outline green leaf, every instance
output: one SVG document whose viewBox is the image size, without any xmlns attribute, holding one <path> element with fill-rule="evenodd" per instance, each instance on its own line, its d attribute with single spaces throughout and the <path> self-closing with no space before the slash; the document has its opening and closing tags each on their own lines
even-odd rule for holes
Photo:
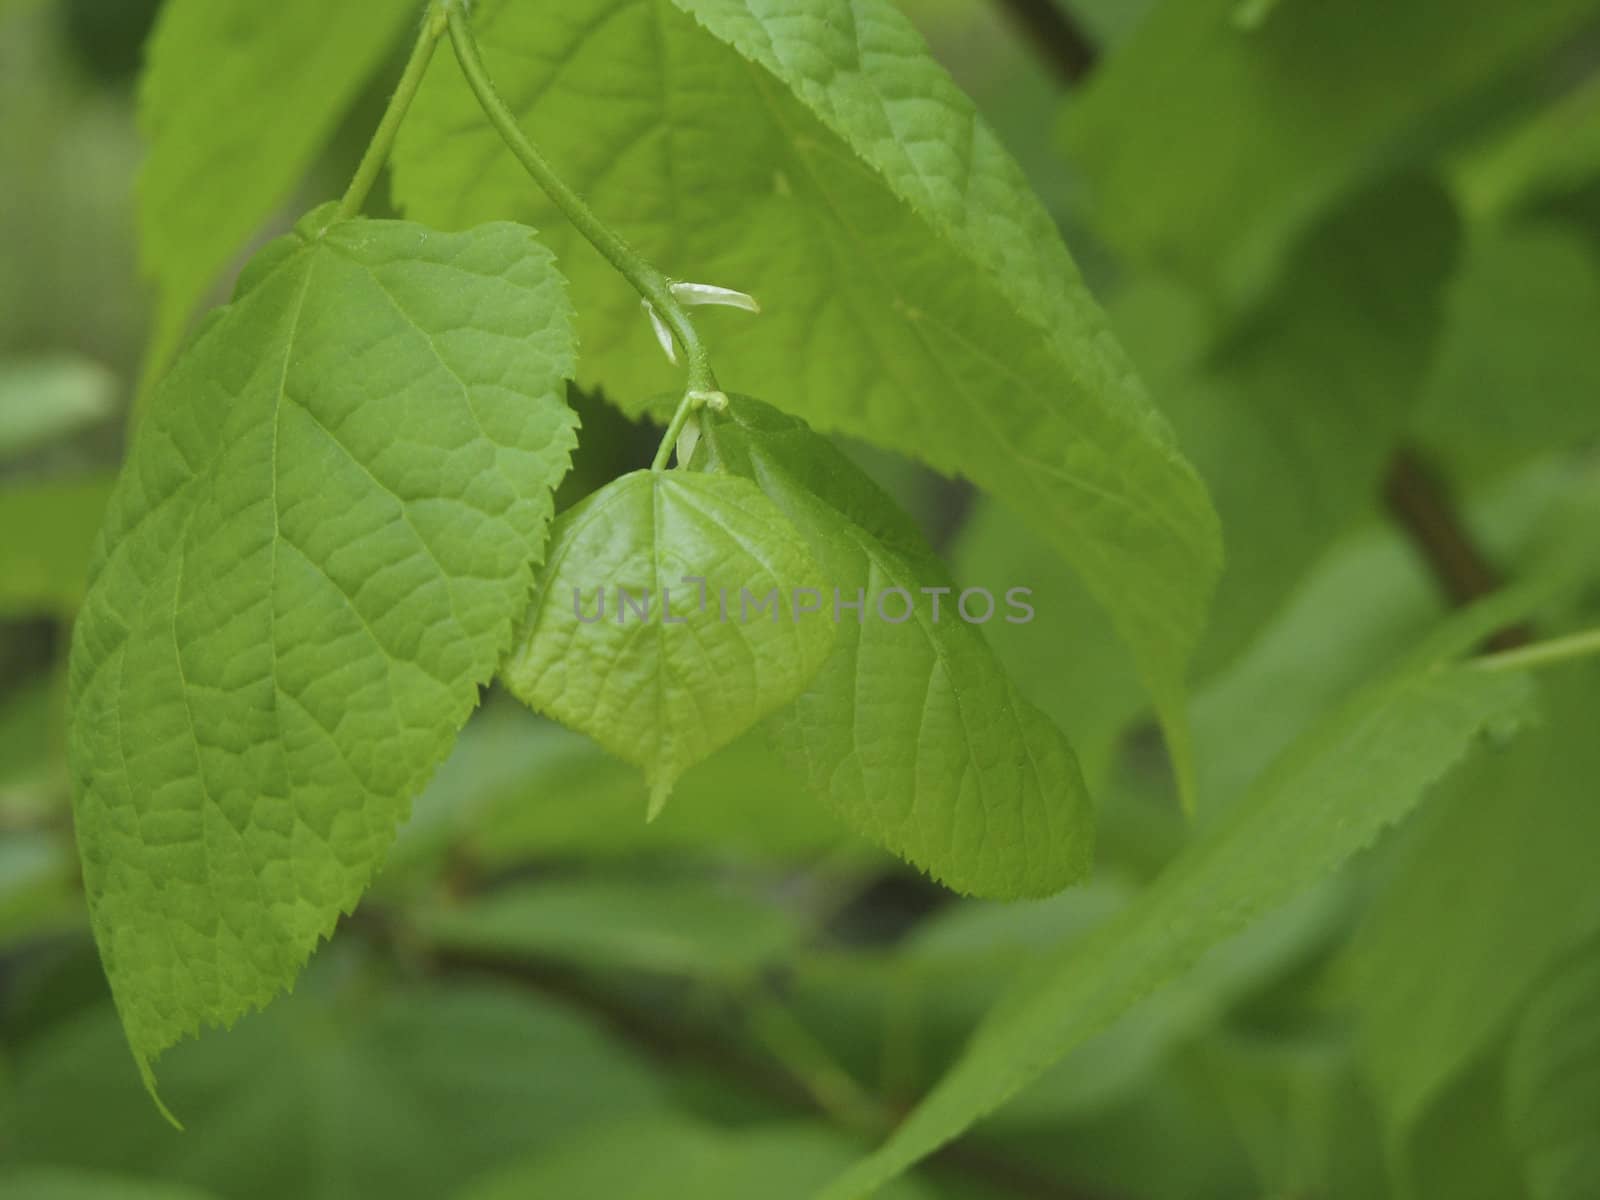
<svg viewBox="0 0 1600 1200">
<path fill-rule="evenodd" d="M 1577 666 L 1543 681 L 1544 721 L 1503 753 L 1485 757 L 1473 773 L 1455 778 L 1428 810 L 1350 948 L 1365 1060 L 1396 1140 L 1412 1126 L 1445 1085 L 1501 1036 L 1529 990 L 1563 950 L 1588 931 L 1600 930 L 1600 898 L 1592 895 L 1592 849 L 1600 839 L 1600 808 L 1594 804 L 1594 781 L 1600 774 L 1600 745 L 1592 735 L 1600 674 Z M 1515 836 L 1507 836 L 1509 797 L 1516 797 Z"/>
<path fill-rule="evenodd" d="M 452 847 L 487 869 L 510 868 L 540 856 L 595 860 L 677 855 L 748 862 L 801 863 L 825 857 L 830 861 L 877 860 L 866 843 L 853 836 L 805 792 L 755 729 L 688 771 L 674 788 L 673 803 L 649 826 L 637 819 L 648 793 L 637 771 L 605 752 L 590 739 L 535 716 L 518 703 L 487 705 L 465 727 L 451 756 L 433 778 L 390 855 L 390 866 L 415 864 Z M 581 805 L 568 802 L 572 795 L 583 795 Z"/>
<path fill-rule="evenodd" d="M 447 236 L 408 223 L 357 220 L 330 225 L 317 213 L 254 261 L 233 304 L 217 313 L 157 391 L 113 496 L 73 645 L 75 820 L 96 936 L 135 1055 L 146 1070 L 159 1051 L 208 1024 L 227 1023 L 287 985 L 318 941 L 367 886 L 411 800 L 448 749 L 506 648 L 527 595 L 574 438 L 562 381 L 571 372 L 572 340 L 560 276 L 528 230 L 507 223 Z"/>
<path fill-rule="evenodd" d="M 1120 737 L 1149 709 L 1148 700 L 1124 646 L 1117 639 L 1111 621 L 1082 584 L 1039 535 L 1007 507 L 991 499 L 981 499 L 963 523 L 948 552 L 956 577 L 1003 591 L 1012 586 L 1028 587 L 1035 618 L 1024 625 L 992 620 L 982 630 L 997 659 L 1023 695 L 1070 736 L 1091 793 L 1098 793 L 1112 769 Z"/>
<path fill-rule="evenodd" d="M 1594 0 L 1546 0 L 1537 4 L 1507 4 L 1499 0 L 1357 0 L 1283 5 L 1257 29 L 1245 33 L 1232 20 L 1241 0 L 1167 0 L 1104 65 L 1067 110 L 1068 145 L 1086 177 L 1097 229 L 1134 258 L 1170 270 L 1205 291 L 1234 302 L 1256 293 L 1271 277 L 1283 248 L 1345 193 L 1415 147 L 1461 105 L 1556 44 L 1595 12 Z"/>
<path fill-rule="evenodd" d="M 595 1132 L 557 1153 L 511 1170 L 467 1190 L 460 1200 L 524 1200 L 529 1197 L 604 1197 L 608 1200 L 747 1200 L 756 1195 L 768 1200 L 808 1200 L 819 1187 L 852 1156 L 853 1144 L 822 1126 L 797 1122 L 749 1126 L 725 1131 L 674 1115 L 627 1121 Z M 927 1194 L 908 1180 L 880 1193 L 883 1200 L 914 1200 Z"/>
<path fill-rule="evenodd" d="M 1459 651 L 1481 632 L 1482 618 L 1447 627 L 1427 654 L 1366 690 L 1291 747 L 1246 798 L 1205 830 L 1137 900 L 1084 941 L 1041 963 L 1037 976 L 997 1005 L 954 1068 L 879 1150 L 833 1184 L 823 1196 L 833 1200 L 863 1195 L 959 1134 L 1096 1032 L 1111 1024 L 1143 996 L 1183 973 L 1211 948 L 1329 874 L 1412 808 L 1431 784 L 1466 754 L 1481 732 L 1520 720 L 1530 700 L 1526 681 L 1518 675 L 1437 666 L 1437 655 Z"/>
<path fill-rule="evenodd" d="M 375 1195 L 395 1200 L 434 1200 L 451 1195 L 465 1181 L 528 1155 L 553 1155 L 587 1129 L 664 1108 L 664 1089 L 656 1076 L 582 1016 L 525 990 L 482 982 L 407 986 L 355 959 L 335 955 L 320 961 L 291 998 L 243 1021 L 227 1036 L 183 1044 L 163 1062 L 163 1089 L 191 1121 L 188 1132 L 173 1131 L 152 1110 L 123 1052 L 114 1015 L 103 1005 L 60 1022 L 25 1046 L 16 1063 L 16 1094 L 0 1113 L 8 1135 L 0 1159 L 9 1164 L 68 1166 L 134 1174 L 210 1189 L 230 1200 L 332 1200 Z"/>
<path fill-rule="evenodd" d="M 205 1200 L 214 1193 L 198 1191 L 179 1185 L 66 1167 L 62 1168 L 32 1168 L 0 1173 L 0 1193 L 29 1200 Z"/>
<path fill-rule="evenodd" d="M 1185 663 L 1201 627 L 1221 554 L 1214 519 L 1200 483 L 1178 453 L 1045 212 L 1017 168 L 889 0 L 794 0 L 779 6 L 736 0 L 581 0 L 553 9 L 488 0 L 473 12 L 487 62 L 512 108 L 562 175 L 647 258 L 677 277 L 715 282 L 757 294 L 763 315 L 728 314 L 709 334 L 723 383 L 762 395 L 823 431 L 839 430 L 906 453 L 1000 495 L 1079 571 L 1131 647 L 1186 763 L 1181 707 Z M 450 63 L 435 63 L 398 142 L 395 193 L 413 215 L 446 226 L 512 213 L 553 231 L 561 224 L 481 121 L 475 101 Z M 563 227 L 554 238 L 579 309 L 585 376 L 632 405 L 673 381 L 631 293 L 594 251 Z"/>
<path fill-rule="evenodd" d="M 1417 417 L 1418 435 L 1465 467 L 1489 466 L 1544 451 L 1576 447 L 1600 435 L 1600 362 L 1592 352 L 1593 331 L 1600 326 L 1600 261 L 1582 233 L 1574 227 L 1549 222 L 1488 231 L 1474 241 L 1450 289 L 1448 318 L 1437 361 Z"/>
<path fill-rule="evenodd" d="M 1591 941 L 1564 961 L 1542 984 L 1519 1020 L 1508 1060 L 1508 1121 L 1532 1200 L 1582 1200 L 1600 1193 L 1600 1142 L 1595 1138 L 1594 1115 L 1600 1111 L 1600 943 Z"/>
<path fill-rule="evenodd" d="M 0 618 L 45 614 L 71 614 L 82 600 L 91 552 L 113 486 L 110 477 L 96 475 L 68 481 L 8 486 L 0 485 L 0 528 L 5 530 L 4 542 L 0 542 Z"/>
<path fill-rule="evenodd" d="M 139 97 L 140 123 L 150 149 L 139 183 L 139 230 L 144 268 L 158 283 L 160 295 L 147 370 L 157 373 L 165 367 L 194 308 L 223 267 L 289 194 L 332 134 L 337 123 L 421 9 L 416 0 L 376 0 L 329 6 L 317 0 L 168 0 L 150 40 Z"/>
<path fill-rule="evenodd" d="M 97 424 L 110 415 L 116 393 L 116 378 L 105 366 L 89 360 L 69 357 L 51 357 L 38 359 L 0 361 L 0 461 L 12 458 Z M 2 526 L 9 531 L 13 526 L 7 521 Z"/>
<path fill-rule="evenodd" d="M 825 614 L 796 612 L 797 592 L 818 587 L 817 569 L 795 529 L 754 486 L 740 478 L 642 470 L 616 480 L 562 516 L 552 535 L 549 564 L 501 676 L 510 692 L 536 710 L 590 736 L 611 752 L 642 769 L 651 790 L 650 813 L 659 812 L 678 776 L 799 693 L 827 656 L 834 632 Z"/>
<path fill-rule="evenodd" d="M 1443 314 L 1445 283 L 1456 254 L 1459 227 L 1446 195 L 1432 180 L 1402 176 L 1355 197 L 1298 245 L 1277 286 L 1207 357 L 1199 374 L 1172 387 L 1174 422 L 1213 492 L 1227 538 L 1228 558 L 1202 663 L 1213 668 L 1247 644 L 1289 595 L 1328 544 L 1369 510 L 1392 452 L 1404 436 L 1422 395 Z"/>
<path fill-rule="evenodd" d="M 647 971 L 734 984 L 750 978 L 800 939 L 800 925 L 782 909 L 732 887 L 690 879 L 631 879 L 587 878 L 514 886 L 463 905 L 428 908 L 416 914 L 414 925 L 430 945 L 506 957 L 549 959 L 591 967 Z"/>
<path fill-rule="evenodd" d="M 831 608 L 838 632 L 828 661 L 793 706 L 775 716 L 772 727 L 787 758 L 850 824 L 958 891 L 1007 898 L 1050 894 L 1087 874 L 1092 852 L 1093 811 L 1070 745 L 1049 720 L 1019 695 L 975 626 L 962 617 L 968 600 L 901 511 L 838 450 L 799 421 L 748 398 L 735 397 L 726 412 L 702 420 L 705 459 L 716 468 L 752 479 L 800 530 L 817 556 L 830 590 L 817 603 Z M 971 602 L 972 614 L 988 620 L 1022 620 L 1025 614 L 991 592 Z M 846 616 L 838 602 L 859 596 L 864 611 Z"/>
</svg>

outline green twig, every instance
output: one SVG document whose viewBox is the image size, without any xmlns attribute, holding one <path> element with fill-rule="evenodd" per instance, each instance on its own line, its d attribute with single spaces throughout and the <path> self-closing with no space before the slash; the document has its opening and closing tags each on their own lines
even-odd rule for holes
<svg viewBox="0 0 1600 1200">
<path fill-rule="evenodd" d="M 720 395 L 708 354 L 684 308 L 672 291 L 672 279 L 647 261 L 597 215 L 557 173 L 523 131 L 495 87 L 461 4 L 444 0 L 452 45 L 464 76 L 494 128 L 531 177 L 579 231 L 637 290 L 659 315 L 681 348 L 687 363 L 687 388 L 652 464 L 653 470 L 663 467 L 686 420 L 695 409 Z"/>
<path fill-rule="evenodd" d="M 446 18 L 440 7 L 431 4 L 418 37 L 396 89 L 339 205 L 338 219 L 343 220 L 357 216 L 363 207 L 391 150 L 398 130 L 419 88 L 439 41 L 446 29 Z"/>
</svg>

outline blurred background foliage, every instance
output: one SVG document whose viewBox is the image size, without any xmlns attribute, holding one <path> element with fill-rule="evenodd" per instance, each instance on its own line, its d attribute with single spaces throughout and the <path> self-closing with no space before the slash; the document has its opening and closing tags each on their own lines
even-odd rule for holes
<svg viewBox="0 0 1600 1200">
<path fill-rule="evenodd" d="M 686 776 L 661 820 L 645 826 L 643 784 L 590 744 L 490 694 L 405 828 L 383 878 L 288 999 L 165 1060 L 162 1089 L 189 1132 L 167 1128 L 140 1088 L 100 975 L 77 879 L 64 752 L 66 638 L 155 318 L 134 238 L 137 73 L 158 0 L 0 0 L 0 936 L 0 1196 L 73 1198 L 805 1197 L 925 1093 L 983 1012 L 1050 947 L 1070 945 L 1124 907 L 1188 840 L 1141 691 L 1103 617 L 1068 573 L 999 506 L 897 458 L 850 447 L 936 537 L 964 582 L 1035 589 L 1036 623 L 989 628 L 1015 679 L 1073 736 L 1099 798 L 1103 832 L 1094 882 L 1046 901 L 1003 905 L 958 900 L 852 837 L 784 775 L 756 735 Z M 1201 826 L 1215 819 L 1295 737 L 1404 652 L 1447 610 L 1566 561 L 1533 623 L 1496 635 L 1502 645 L 1594 624 L 1600 608 L 1600 6 L 1590 0 L 903 0 L 934 48 L 1028 171 L 1213 493 L 1228 535 L 1229 564 L 1195 683 Z M 1600 1197 L 1600 794 L 1600 670 L 1577 663 L 1540 677 L 1542 722 L 1520 740 L 1481 747 L 1414 816 L 1345 871 L 1196 963 L 903 1183 L 901 1197 L 1201 1200 L 1416 1197 L 1563 1200 Z M 563 505 L 648 458 L 656 437 L 594 396 L 577 396 L 585 433 Z M 384 101 L 391 63 L 254 245 L 342 185 Z"/>
</svg>

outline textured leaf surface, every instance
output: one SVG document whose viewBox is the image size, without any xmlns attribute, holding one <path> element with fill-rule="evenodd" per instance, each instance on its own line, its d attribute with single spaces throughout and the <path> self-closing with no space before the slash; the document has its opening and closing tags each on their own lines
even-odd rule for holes
<svg viewBox="0 0 1600 1200">
<path fill-rule="evenodd" d="M 740 287 L 762 300 L 761 317 L 730 314 L 710 332 L 722 382 L 763 396 L 822 430 L 837 429 L 913 455 L 1001 495 L 1076 567 L 1131 645 L 1180 742 L 1182 676 L 1218 569 L 1218 536 L 1204 491 L 1173 445 L 1045 212 L 1008 156 L 888 0 L 581 0 L 552 8 L 490 1 L 475 10 L 486 59 L 514 111 L 563 174 L 651 260 L 677 276 Z M 418 218 L 449 226 L 513 213 L 555 229 L 530 183 L 482 124 L 475 101 L 450 63 L 435 63 L 397 150 L 396 196 Z M 556 245 L 577 300 L 587 376 L 632 404 L 672 381 L 630 291 L 590 249 L 564 231 Z"/>
<path fill-rule="evenodd" d="M 160 286 L 160 298 L 150 362 L 154 367 L 165 365 L 193 308 L 230 257 L 280 204 L 307 169 L 343 114 L 420 8 L 415 0 L 365 0 L 359 4 L 326 5 L 319 0 L 174 0 L 165 4 L 149 45 L 140 98 L 141 127 L 151 147 L 139 186 L 139 220 L 143 262 Z"/>
<path fill-rule="evenodd" d="M 643 470 L 621 477 L 561 517 L 552 536 L 548 567 L 502 675 L 509 690 L 532 707 L 587 735 L 644 772 L 651 791 L 651 812 L 659 811 L 678 776 L 796 695 L 825 659 L 834 634 L 827 613 L 795 614 L 794 589 L 820 587 L 815 563 L 792 525 L 753 485 L 739 478 Z"/>
<path fill-rule="evenodd" d="M 574 437 L 561 381 L 571 370 L 572 344 L 561 280 L 528 229 L 505 224 L 447 236 L 401 222 L 326 223 L 315 214 L 253 262 L 232 305 L 218 312 L 158 390 L 111 501 L 73 645 L 75 823 L 98 942 L 135 1053 L 142 1064 L 205 1024 L 226 1023 L 287 985 L 316 943 L 362 892 L 413 797 L 442 758 L 506 648 L 527 594 Z"/>
<path fill-rule="evenodd" d="M 1485 757 L 1476 771 L 1453 780 L 1430 809 L 1350 948 L 1367 1073 L 1372 1077 L 1395 1137 L 1404 1134 L 1451 1080 L 1501 1037 L 1527 994 L 1563 950 L 1586 933 L 1600 930 L 1600 896 L 1576 883 L 1590 876 L 1593 847 L 1600 842 L 1600 807 L 1595 804 L 1595 779 L 1600 776 L 1600 744 L 1593 736 L 1595 704 L 1600 695 L 1600 674 L 1576 668 L 1549 676 L 1542 694 L 1543 721 L 1504 753 Z M 1508 798 L 1515 797 L 1516 836 L 1507 837 Z"/>
<path fill-rule="evenodd" d="M 1507 1082 L 1508 1118 L 1512 1139 L 1522 1158 L 1524 1175 L 1532 1200 L 1582 1200 L 1600 1193 L 1600 1141 L 1595 1138 L 1595 1114 L 1600 1112 L 1600 942 L 1591 941 L 1564 961 L 1541 986 L 1521 1018 L 1510 1051 Z"/>
<path fill-rule="evenodd" d="M 1149 993 L 1187 969 L 1210 948 L 1328 874 L 1414 806 L 1424 791 L 1462 757 L 1482 730 L 1521 718 L 1530 699 L 1526 681 L 1516 675 L 1414 666 L 1364 692 L 1292 747 L 1248 796 L 1197 838 L 1139 898 L 1085 941 L 1041 965 L 1038 975 L 997 1005 L 957 1064 L 880 1150 L 833 1184 L 825 1194 L 829 1200 L 859 1197 L 954 1137 Z"/>
<path fill-rule="evenodd" d="M 1556 0 L 1514 5 L 1497 0 L 1358 0 L 1284 5 L 1256 30 L 1243 32 L 1232 18 L 1240 0 L 1167 0 L 1104 65 L 1067 113 L 1068 143 L 1087 176 L 1097 227 L 1133 256 L 1161 264 L 1209 290 L 1219 285 L 1225 294 L 1250 293 L 1268 280 L 1278 254 L 1297 232 L 1361 179 L 1395 157 L 1463 102 L 1552 46 L 1595 11 L 1595 0 Z"/>
<path fill-rule="evenodd" d="M 799 421 L 752 400 L 736 397 L 726 414 L 706 419 L 701 442 L 709 465 L 754 480 L 810 542 L 829 587 L 824 607 L 862 593 L 866 610 L 858 616 L 839 610 L 836 639 L 827 662 L 793 705 L 776 715 L 772 724 L 787 757 L 852 825 L 959 891 L 1009 898 L 1049 894 L 1087 874 L 1092 852 L 1093 812 L 1075 757 L 1062 732 L 1020 696 L 975 626 L 960 618 L 961 590 L 899 509 L 838 450 Z M 1001 623 L 1010 609 L 991 592 L 989 602 L 974 596 L 970 611 Z"/>
</svg>

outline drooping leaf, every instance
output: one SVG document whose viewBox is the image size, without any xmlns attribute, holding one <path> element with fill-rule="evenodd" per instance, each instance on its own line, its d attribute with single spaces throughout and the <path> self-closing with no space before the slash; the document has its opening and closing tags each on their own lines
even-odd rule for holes
<svg viewBox="0 0 1600 1200">
<path fill-rule="evenodd" d="M 1518 675 L 1438 666 L 1436 655 L 1458 652 L 1481 634 L 1483 619 L 1471 613 L 1395 674 L 1362 692 L 1292 746 L 1245 799 L 1202 833 L 1138 899 L 1089 938 L 1041 965 L 1037 975 L 995 1007 L 958 1063 L 880 1149 L 834 1183 L 824 1195 L 829 1200 L 861 1196 L 948 1141 L 1129 1009 L 1141 997 L 1179 975 L 1213 946 L 1326 876 L 1414 806 L 1429 786 L 1461 758 L 1485 728 L 1503 728 L 1524 716 L 1530 698 L 1526 681 Z"/>
<path fill-rule="evenodd" d="M 1013 598 L 978 589 L 971 603 L 907 519 L 843 454 L 797 419 L 741 396 L 726 411 L 706 418 L 700 443 L 709 466 L 754 480 L 807 538 L 829 588 L 816 603 L 831 612 L 838 631 L 829 660 L 794 704 L 774 717 L 773 727 L 787 758 L 849 823 L 958 891 L 1010 898 L 1049 894 L 1085 875 L 1091 862 L 1093 811 L 1071 748 L 1051 721 L 1021 697 L 966 614 L 983 621 L 1026 621 L 1032 609 L 1012 608 Z M 861 602 L 861 612 L 847 615 L 840 601 Z"/>
<path fill-rule="evenodd" d="M 1600 930 L 1600 899 L 1591 888 L 1593 846 L 1600 841 L 1600 808 L 1594 804 L 1594 781 L 1600 773 L 1600 745 L 1593 736 L 1593 713 L 1600 690 L 1600 675 L 1575 667 L 1544 680 L 1542 722 L 1503 753 L 1484 757 L 1475 771 L 1452 780 L 1426 814 L 1349 949 L 1367 1073 L 1374 1079 L 1394 1139 L 1401 1139 L 1448 1083 L 1505 1033 L 1520 1004 L 1563 949 L 1588 932 Z"/>
<path fill-rule="evenodd" d="M 1595 1135 L 1595 1114 L 1600 1111 L 1600 942 L 1590 941 L 1568 956 L 1540 985 L 1518 1022 L 1509 1055 L 1507 1078 L 1507 1120 L 1532 1200 L 1580 1200 L 1600 1192 L 1600 1142 Z"/>
<path fill-rule="evenodd" d="M 109 416 L 116 392 L 116 378 L 106 367 L 90 360 L 67 357 L 50 357 L 37 359 L 0 361 L 0 462 L 90 427 Z"/>
<path fill-rule="evenodd" d="M 1281 251 L 1331 204 L 1421 140 L 1460 106 L 1559 42 L 1595 11 L 1593 0 L 1556 0 L 1511 6 L 1498 0 L 1359 0 L 1281 5 L 1259 28 L 1243 31 L 1233 19 L 1241 0 L 1166 0 L 1068 107 L 1066 141 L 1085 174 L 1097 228 L 1138 261 L 1158 264 L 1224 300 L 1245 299 L 1269 281 Z"/>
<path fill-rule="evenodd" d="M 81 599 L 93 544 L 112 489 L 112 479 L 100 474 L 78 479 L 17 486 L 0 485 L 0 528 L 5 531 L 0 546 L 0 617 L 72 613 Z"/>
<path fill-rule="evenodd" d="M 159 22 L 151 36 L 140 91 L 140 124 L 150 147 L 139 185 L 139 221 L 143 265 L 159 285 L 159 300 L 147 369 L 157 371 L 166 365 L 196 304 L 226 263 L 288 195 L 409 22 L 422 11 L 416 0 L 365 0 L 359 4 L 326 5 L 318 0 L 171 0 L 161 6 Z"/>
<path fill-rule="evenodd" d="M 528 229 L 505 224 L 445 236 L 408 223 L 357 220 L 329 225 L 322 209 L 254 261 L 233 304 L 216 314 L 156 393 L 111 500 L 72 649 L 74 809 L 88 897 L 106 970 L 140 1064 L 207 1024 L 226 1023 L 280 991 L 369 881 L 410 801 L 447 750 L 505 649 L 526 599 L 574 437 L 561 381 L 571 372 L 572 340 L 561 280 Z"/>
<path fill-rule="evenodd" d="M 1042 207 L 993 134 L 937 66 L 891 0 L 796 0 L 776 5 L 730 0 L 581 0 L 551 9 L 488 0 L 473 12 L 488 64 L 513 110 L 566 179 L 653 261 L 676 276 L 735 286 L 759 296 L 763 315 L 721 321 L 713 342 L 723 383 L 762 395 L 823 431 L 841 430 L 971 479 L 1002 497 L 1082 574 L 1131 646 L 1186 764 L 1181 702 L 1185 663 L 1199 632 L 1219 560 L 1218 534 L 1203 489 L 1172 443 Z M 479 119 L 476 102 L 451 64 L 436 62 L 399 141 L 396 195 L 419 218 L 451 226 L 509 212 L 554 229 L 559 221 Z M 636 401 L 672 380 L 628 287 L 574 232 L 560 232 L 555 243 L 577 298 L 586 377 Z"/>
<path fill-rule="evenodd" d="M 827 657 L 834 631 L 825 614 L 796 612 L 796 589 L 817 589 L 820 577 L 803 541 L 777 508 L 745 479 L 643 470 L 621 477 L 562 516 L 553 531 L 547 570 L 501 674 L 509 690 L 531 707 L 587 735 L 646 774 L 652 814 L 660 810 L 678 776 L 796 695 Z"/>
<path fill-rule="evenodd" d="M 398 1200 L 441 1200 L 478 1175 L 531 1155 L 550 1155 L 588 1129 L 665 1107 L 663 1085 L 649 1069 L 580 1015 L 526 990 L 477 981 L 411 986 L 363 975 L 360 961 L 328 959 L 326 969 L 313 968 L 293 997 L 241 1022 L 228 1036 L 181 1044 L 163 1062 L 163 1089 L 190 1123 L 183 1134 L 166 1126 L 151 1108 L 120 1046 L 115 1017 L 102 1005 L 63 1021 L 27 1046 L 16 1063 L 16 1092 L 0 1108 L 5 1134 L 0 1165 L 76 1166 L 203 1187 L 232 1200 L 335 1200 L 376 1195 Z"/>
</svg>

